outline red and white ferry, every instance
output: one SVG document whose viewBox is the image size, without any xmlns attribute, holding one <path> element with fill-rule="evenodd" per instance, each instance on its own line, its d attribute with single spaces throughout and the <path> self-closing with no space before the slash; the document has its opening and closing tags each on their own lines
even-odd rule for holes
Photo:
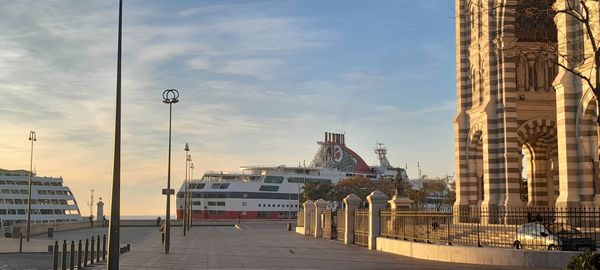
<svg viewBox="0 0 600 270">
<path fill-rule="evenodd" d="M 192 219 L 282 219 L 295 218 L 299 206 L 299 196 L 305 183 L 335 183 L 344 178 L 361 175 L 373 180 L 384 178 L 395 178 L 398 173 L 405 180 L 409 179 L 404 169 L 390 166 L 386 156 L 387 150 L 382 144 L 378 144 L 375 150 L 380 162 L 380 166 L 368 166 L 359 155 L 345 145 L 345 134 L 325 133 L 325 141 L 318 142 L 319 148 L 309 166 L 290 167 L 286 166 L 242 166 L 239 173 L 206 172 L 200 180 L 193 180 L 188 183 L 192 196 Z M 181 185 L 177 197 L 177 219 L 182 219 L 184 206 L 184 197 L 185 185 Z"/>
</svg>

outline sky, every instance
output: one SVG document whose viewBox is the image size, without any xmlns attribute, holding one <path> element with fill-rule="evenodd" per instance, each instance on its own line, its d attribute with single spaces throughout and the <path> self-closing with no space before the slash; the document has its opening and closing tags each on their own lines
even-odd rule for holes
<svg viewBox="0 0 600 270">
<path fill-rule="evenodd" d="M 165 199 L 159 192 L 166 187 L 167 169 L 169 107 L 162 103 L 162 90 L 174 88 L 180 91 L 180 102 L 173 105 L 172 140 L 172 180 L 174 189 L 178 189 L 185 175 L 185 142 L 189 143 L 195 168 L 194 177 L 199 178 L 204 171 L 236 171 L 241 165 L 296 165 L 304 160 L 310 163 L 325 132 L 345 133 L 347 145 L 372 165 L 379 164 L 373 150 L 378 141 L 388 146 L 388 158 L 393 165 L 407 167 L 409 176 L 416 179 L 418 160 L 425 175 L 440 176 L 454 173 L 453 120 L 456 113 L 455 66 L 454 2 L 450 0 L 386 1 L 334 0 L 193 1 L 124 0 L 123 24 L 122 91 L 122 193 L 121 214 L 126 215 L 156 215 L 164 212 Z M 34 169 L 41 176 L 61 176 L 73 192 L 83 213 L 87 213 L 90 189 L 105 200 L 105 209 L 110 209 L 114 137 L 118 7 L 117 0 L 67 1 L 8 0 L 0 3 L 0 169 L 28 169 L 30 157 L 29 131 L 34 129 L 38 138 L 34 146 Z"/>
</svg>

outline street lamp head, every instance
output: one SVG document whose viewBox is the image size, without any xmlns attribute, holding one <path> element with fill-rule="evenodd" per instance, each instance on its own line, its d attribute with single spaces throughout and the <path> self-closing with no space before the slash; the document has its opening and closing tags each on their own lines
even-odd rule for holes
<svg viewBox="0 0 600 270">
<path fill-rule="evenodd" d="M 35 131 L 30 131 L 29 138 L 28 140 L 31 141 L 37 141 L 37 139 Z"/>
<path fill-rule="evenodd" d="M 186 142 L 184 150 L 187 151 L 191 150 L 189 148 L 189 144 L 187 143 Z"/>
<path fill-rule="evenodd" d="M 194 163 L 191 163 L 190 166 L 191 169 L 194 169 Z"/>
<path fill-rule="evenodd" d="M 178 90 L 174 89 L 168 89 L 163 92 L 163 103 L 170 104 L 177 103 L 179 102 L 178 97 L 179 99 L 179 94 Z"/>
<path fill-rule="evenodd" d="M 191 154 L 188 154 L 187 157 L 187 161 L 192 161 Z"/>
</svg>

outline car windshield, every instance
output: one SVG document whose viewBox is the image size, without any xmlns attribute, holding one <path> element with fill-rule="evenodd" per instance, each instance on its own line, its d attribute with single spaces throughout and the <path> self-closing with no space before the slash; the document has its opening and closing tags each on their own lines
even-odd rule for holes
<svg viewBox="0 0 600 270">
<path fill-rule="evenodd" d="M 546 225 L 546 227 L 551 234 L 577 234 L 581 233 L 580 231 L 573 227 L 567 224 L 559 223 L 561 224 L 554 224 Z"/>
</svg>

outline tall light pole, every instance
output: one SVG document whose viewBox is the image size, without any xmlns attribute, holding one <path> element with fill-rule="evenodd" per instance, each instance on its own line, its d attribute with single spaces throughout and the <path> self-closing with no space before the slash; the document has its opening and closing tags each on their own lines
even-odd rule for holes
<svg viewBox="0 0 600 270">
<path fill-rule="evenodd" d="M 165 238 L 165 253 L 169 253 L 170 243 L 170 195 L 174 193 L 170 186 L 171 176 L 171 137 L 172 104 L 179 102 L 179 92 L 175 89 L 168 89 L 163 92 L 163 103 L 169 104 L 169 133 L 168 156 L 168 169 L 167 186 L 166 190 L 163 190 L 163 194 L 165 194 L 167 198 L 166 203 L 166 216 L 165 225 L 166 229 Z"/>
<path fill-rule="evenodd" d="M 187 219 L 189 205 L 188 204 L 188 191 L 189 187 L 188 176 L 189 150 L 190 151 L 188 142 L 187 144 L 186 142 L 184 150 L 185 154 L 186 163 L 185 164 L 185 173 L 183 197 L 184 204 L 184 208 L 182 213 L 183 227 L 183 235 L 185 236 L 186 234 L 188 218 Z"/>
<path fill-rule="evenodd" d="M 192 190 L 188 190 L 189 194 L 188 196 L 189 198 L 189 212 L 188 231 L 189 231 L 193 224 L 193 202 L 192 204 L 193 195 Z M 191 172 L 190 173 L 189 181 L 193 180 L 193 172 L 194 166 L 193 162 L 191 162 L 190 167 Z"/>
<path fill-rule="evenodd" d="M 35 131 L 30 131 L 29 137 L 29 141 L 31 141 L 31 145 L 30 166 L 30 173 L 28 187 L 28 209 L 27 214 L 26 235 L 26 241 L 29 243 L 30 239 L 31 207 L 32 193 L 32 179 L 33 173 L 32 169 L 33 155 L 33 148 L 34 142 L 38 140 L 37 139 Z"/>
<path fill-rule="evenodd" d="M 122 0 L 119 0 L 119 13 L 118 36 L 117 69 L 116 95 L 115 132 L 113 166 L 113 177 L 111 197 L 111 208 L 109 230 L 109 245 L 107 267 L 108 270 L 119 270 L 119 260 L 120 228 L 120 165 L 121 143 L 121 63 L 122 31 Z"/>
<path fill-rule="evenodd" d="M 186 228 L 189 228 L 189 221 L 190 221 L 189 217 L 191 206 L 191 197 L 189 191 L 189 175 L 187 183 L 188 187 L 186 190 L 186 199 L 188 207 L 187 207 L 185 216 L 186 220 Z M 189 163 L 190 165 L 192 160 L 191 158 L 191 154 L 188 154 L 186 159 L 187 163 L 188 173 L 189 171 Z"/>
</svg>

